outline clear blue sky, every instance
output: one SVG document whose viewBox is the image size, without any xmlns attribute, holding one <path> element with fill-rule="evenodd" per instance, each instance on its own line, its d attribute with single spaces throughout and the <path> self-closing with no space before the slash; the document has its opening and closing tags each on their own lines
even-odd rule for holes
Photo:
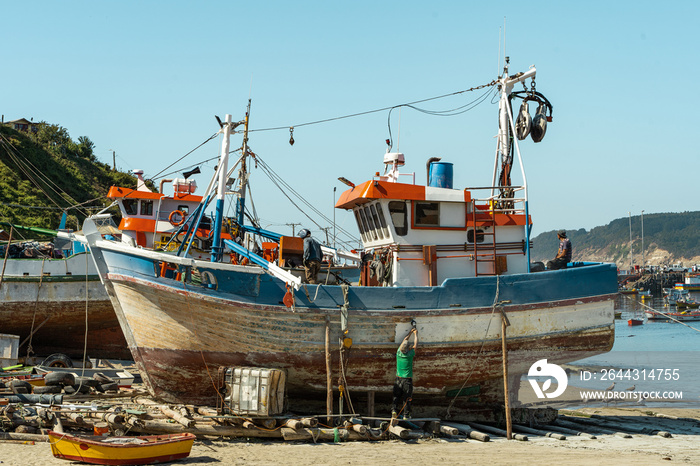
<svg viewBox="0 0 700 466">
<path fill-rule="evenodd" d="M 696 134 L 698 101 L 695 80 L 700 74 L 697 31 L 700 1 L 485 2 L 447 1 L 262 2 L 46 1 L 3 3 L 3 69 L 0 110 L 6 121 L 24 117 L 65 126 L 73 139 L 86 135 L 95 143 L 97 158 L 111 164 L 114 149 L 119 169 L 141 168 L 151 178 L 218 130 L 214 115 L 242 119 L 248 97 L 252 96 L 251 129 L 287 126 L 382 108 L 459 91 L 492 81 L 499 73 L 499 37 L 506 17 L 507 49 L 513 73 L 537 65 L 537 90 L 547 95 L 555 109 L 544 142 L 522 144 L 530 191 L 530 205 L 535 234 L 554 229 L 588 229 L 631 214 L 698 210 L 699 149 L 689 138 Z M 249 146 L 288 183 L 332 218 L 333 188 L 346 189 L 337 179 L 340 175 L 359 183 L 381 170 L 387 135 L 387 112 L 295 129 L 295 146 L 288 145 L 289 130 L 252 132 Z M 455 164 L 455 187 L 484 186 L 491 182 L 497 126 L 497 106 L 488 102 L 454 118 L 430 116 L 405 108 L 401 111 L 399 147 L 406 156 L 405 172 L 416 172 L 417 181 L 424 183 L 426 159 L 436 155 Z M 285 223 L 300 222 L 318 232 L 269 182 L 260 170 L 252 170 L 253 198 L 263 225 L 288 234 Z M 186 169 L 219 153 L 218 140 L 195 152 L 174 168 Z M 462 106 L 476 96 L 469 93 L 422 104 L 426 109 L 441 110 Z M 216 163 L 210 161 L 196 178 L 203 191 Z M 336 212 L 337 223 L 356 231 L 350 213 Z M 399 112 L 392 113 L 392 132 L 397 140 Z"/>
</svg>

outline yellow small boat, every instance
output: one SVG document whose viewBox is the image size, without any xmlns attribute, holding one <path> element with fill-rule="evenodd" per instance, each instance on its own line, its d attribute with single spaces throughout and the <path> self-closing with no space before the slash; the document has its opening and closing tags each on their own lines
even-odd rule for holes
<svg viewBox="0 0 700 466">
<path fill-rule="evenodd" d="M 146 436 L 102 437 L 98 436 L 74 436 L 70 434 L 48 431 L 53 456 L 57 458 L 94 464 L 111 465 L 137 465 L 169 462 L 189 456 L 196 435 L 188 433 Z"/>
</svg>

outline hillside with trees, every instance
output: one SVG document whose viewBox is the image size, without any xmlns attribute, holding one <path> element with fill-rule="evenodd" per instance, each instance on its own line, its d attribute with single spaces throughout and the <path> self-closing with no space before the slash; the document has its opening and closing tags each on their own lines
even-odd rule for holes
<svg viewBox="0 0 700 466">
<path fill-rule="evenodd" d="M 94 154 L 94 143 L 86 136 L 81 136 L 74 142 L 66 129 L 58 125 L 41 122 L 36 125 L 36 131 L 17 131 L 5 125 L 0 125 L 0 221 L 25 226 L 55 229 L 59 224 L 63 211 L 69 212 L 67 227 L 77 229 L 87 215 L 107 205 L 106 194 L 111 184 L 135 188 L 136 180 L 132 175 L 114 170 L 107 164 L 99 162 Z"/>
<path fill-rule="evenodd" d="M 684 212 L 680 213 L 660 213 L 644 215 L 644 260 L 647 265 L 669 265 L 680 263 L 687 267 L 700 262 L 700 212 Z M 590 260 L 612 262 L 625 269 L 630 267 L 630 259 L 635 264 L 642 266 L 642 249 L 641 216 L 631 216 L 632 239 L 630 243 L 630 219 L 625 217 L 614 220 L 608 224 L 591 229 L 567 230 L 567 235 L 573 245 L 573 260 L 578 261 L 586 261 Z M 531 254 L 532 260 L 546 261 L 552 259 L 556 254 L 558 243 L 556 231 L 549 231 L 532 238 L 534 246 Z"/>
</svg>

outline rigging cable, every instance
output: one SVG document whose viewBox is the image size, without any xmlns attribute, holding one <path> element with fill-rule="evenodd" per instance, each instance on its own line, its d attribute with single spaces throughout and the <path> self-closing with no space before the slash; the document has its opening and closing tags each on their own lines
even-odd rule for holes
<svg viewBox="0 0 700 466">
<path fill-rule="evenodd" d="M 248 132 L 281 130 L 287 130 L 291 127 L 297 128 L 297 127 L 313 125 L 328 122 L 376 113 L 389 110 L 401 106 L 408 106 L 430 101 L 445 98 L 493 86 L 499 83 L 495 80 L 494 80 L 489 83 L 464 90 L 442 95 L 410 102 L 404 104 L 386 107 L 347 115 L 319 120 L 315 121 L 298 124 L 266 128 L 254 129 L 249 130 Z"/>
<path fill-rule="evenodd" d="M 334 222 L 325 215 L 296 191 L 273 170 L 256 154 L 256 159 L 264 173 L 268 176 L 274 185 L 288 198 L 291 203 L 313 223 L 320 229 L 322 229 L 321 225 L 313 219 L 285 192 L 285 188 L 289 191 L 316 214 L 329 224 Z M 348 236 L 352 241 L 358 241 L 351 233 L 341 227 L 337 227 L 338 230 Z"/>
<path fill-rule="evenodd" d="M 60 204 L 44 189 L 39 181 L 40 180 L 52 191 L 60 198 L 66 201 L 76 203 L 78 202 L 65 192 L 48 177 L 39 170 L 21 154 L 13 144 L 5 138 L 5 136 L 0 135 L 1 139 L 0 141 L 11 159 L 16 164 L 18 169 L 53 203 L 60 208 Z M 83 210 L 81 214 L 88 215 Z"/>
</svg>

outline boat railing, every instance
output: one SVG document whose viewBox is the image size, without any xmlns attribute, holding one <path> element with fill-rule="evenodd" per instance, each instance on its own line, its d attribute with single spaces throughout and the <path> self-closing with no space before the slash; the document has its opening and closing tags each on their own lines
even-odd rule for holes
<svg viewBox="0 0 700 466">
<path fill-rule="evenodd" d="M 525 214 L 525 205 L 526 199 L 523 197 L 515 197 L 517 192 L 524 192 L 525 188 L 521 186 L 490 186 L 486 187 L 469 187 L 464 189 L 469 191 L 488 190 L 492 192 L 497 191 L 501 193 L 508 190 L 513 197 L 505 197 L 501 194 L 493 195 L 483 198 L 473 198 L 472 200 L 475 206 L 481 205 L 486 207 L 483 213 L 490 212 L 504 214 Z"/>
</svg>

